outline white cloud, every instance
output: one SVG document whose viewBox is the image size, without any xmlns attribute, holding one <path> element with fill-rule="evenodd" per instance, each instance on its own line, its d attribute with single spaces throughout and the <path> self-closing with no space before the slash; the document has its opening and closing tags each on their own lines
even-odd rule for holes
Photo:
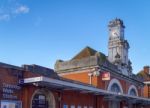
<svg viewBox="0 0 150 108">
<path fill-rule="evenodd" d="M 0 16 L 0 21 L 8 21 L 10 19 L 10 15 L 8 14 L 3 14 L 1 15 Z"/>
<path fill-rule="evenodd" d="M 29 7 L 24 4 L 22 4 L 20 0 L 1 0 L 3 1 L 0 0 L 1 1 L 0 6 L 0 21 L 8 21 L 12 19 L 12 18 L 16 18 L 17 16 L 21 14 L 25 14 L 29 13 L 30 9 Z"/>
<path fill-rule="evenodd" d="M 15 14 L 28 13 L 30 9 L 26 6 L 24 5 L 17 7 L 15 11 Z"/>
</svg>

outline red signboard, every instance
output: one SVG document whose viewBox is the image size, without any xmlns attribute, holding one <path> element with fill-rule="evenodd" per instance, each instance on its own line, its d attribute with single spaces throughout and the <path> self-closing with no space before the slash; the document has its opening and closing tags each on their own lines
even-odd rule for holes
<svg viewBox="0 0 150 108">
<path fill-rule="evenodd" d="M 102 80 L 105 81 L 110 80 L 110 73 L 108 72 L 102 72 Z"/>
</svg>

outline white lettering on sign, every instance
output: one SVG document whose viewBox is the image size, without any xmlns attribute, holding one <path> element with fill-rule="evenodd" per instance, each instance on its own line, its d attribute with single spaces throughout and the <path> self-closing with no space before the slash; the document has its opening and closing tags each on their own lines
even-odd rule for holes
<svg viewBox="0 0 150 108">
<path fill-rule="evenodd" d="M 17 96 L 15 96 L 11 94 L 3 94 L 3 98 L 12 99 L 17 99 Z"/>
<path fill-rule="evenodd" d="M 3 83 L 3 88 L 7 88 L 19 90 L 21 89 L 21 87 L 17 85 L 9 84 Z"/>
<path fill-rule="evenodd" d="M 15 92 L 11 89 L 5 88 L 3 88 L 3 93 L 7 93 L 11 94 Z"/>
<path fill-rule="evenodd" d="M 19 98 L 15 95 L 14 94 L 15 92 L 21 89 L 21 87 L 17 85 L 4 83 L 2 85 L 2 89 L 3 95 L 2 93 L 3 98 L 12 99 L 16 99 Z"/>
<path fill-rule="evenodd" d="M 36 77 L 38 78 L 30 78 L 24 79 L 24 83 L 28 83 L 33 82 L 41 81 L 41 77 Z"/>
</svg>

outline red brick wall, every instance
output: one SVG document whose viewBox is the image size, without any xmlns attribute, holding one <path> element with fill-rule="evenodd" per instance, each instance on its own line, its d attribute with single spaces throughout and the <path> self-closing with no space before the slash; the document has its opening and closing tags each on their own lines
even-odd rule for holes
<svg viewBox="0 0 150 108">
<path fill-rule="evenodd" d="M 100 76 L 96 77 L 97 76 L 92 76 L 92 85 L 99 88 L 103 89 L 107 89 L 110 82 L 112 78 L 118 79 L 122 86 L 123 92 L 127 94 L 128 92 L 129 87 L 132 85 L 135 85 L 133 84 L 128 82 L 122 79 L 122 80 L 115 77 L 111 75 L 111 77 L 109 81 L 102 81 L 102 76 L 100 73 Z M 60 74 L 61 76 L 62 77 L 73 80 L 78 81 L 89 84 L 90 80 L 89 75 L 88 77 L 88 73 L 91 71 L 89 70 L 83 70 L 85 71 L 77 72 L 73 72 L 65 74 Z M 141 94 L 142 90 L 137 87 L 136 87 L 138 91 L 138 95 L 141 96 L 142 92 Z"/>
<path fill-rule="evenodd" d="M 90 84 L 90 76 L 89 78 L 88 73 L 91 71 L 89 70 L 86 70 L 82 71 L 78 73 L 72 73 L 61 75 L 61 77 L 62 77 L 73 80 L 78 81 L 83 83 Z M 92 76 L 92 85 L 98 87 L 97 82 L 98 84 L 97 80 L 98 82 L 98 77 Z"/>
<path fill-rule="evenodd" d="M 53 94 L 55 98 L 56 104 L 56 108 L 63 108 L 63 105 L 66 104 L 70 106 L 71 105 L 75 105 L 76 107 L 79 105 L 83 107 L 84 106 L 88 106 L 86 107 L 93 106 L 93 108 L 100 108 L 103 106 L 105 107 L 103 108 L 108 108 L 108 101 L 104 101 L 103 98 L 104 97 L 100 95 L 98 96 L 91 93 L 82 93 L 79 91 L 60 90 L 51 90 L 51 88 L 48 89 L 53 93 Z M 31 98 L 33 94 L 36 90 L 41 88 L 42 87 L 37 87 L 33 85 L 24 85 L 23 87 L 22 85 L 22 90 L 18 91 L 15 95 L 17 95 L 19 100 L 23 100 L 22 101 L 23 108 L 30 108 L 31 100 Z M 14 70 L 5 68 L 0 68 L 0 88 L 2 87 L 2 82 L 8 83 L 11 84 L 15 84 L 17 85 L 19 80 L 17 77 L 12 75 L 12 73 L 13 71 L 18 72 L 22 72 L 18 70 Z M 71 79 L 83 82 L 84 83 L 89 83 L 89 78 L 88 74 L 89 70 L 86 70 L 81 73 L 69 74 L 64 75 L 63 77 L 70 79 Z M 101 74 L 99 77 L 93 76 L 92 79 L 92 84 L 97 87 L 102 88 L 104 89 L 105 87 L 107 88 L 109 81 L 106 82 L 102 81 Z M 121 82 L 123 89 L 124 87 L 124 92 L 128 93 L 128 89 L 131 84 L 123 80 L 118 80 Z M 41 75 L 29 72 L 24 72 L 24 77 L 26 78 L 39 76 Z M 111 80 L 112 79 L 116 77 L 111 76 Z M 1 89 L 0 91 L 2 91 Z M 140 93 L 140 90 L 139 91 Z"/>
<path fill-rule="evenodd" d="M 19 70 L 11 69 L 0 67 L 0 95 L 1 93 L 0 98 L 1 99 L 11 100 L 12 99 L 7 99 L 2 97 L 3 92 L 2 91 L 3 87 L 3 83 L 14 85 L 18 85 L 19 83 L 19 78 L 17 77 L 17 73 L 21 72 L 20 73 L 22 72 Z M 14 90 L 14 93 L 12 95 L 19 97 L 18 98 L 17 100 L 20 100 L 21 96 L 21 90 Z"/>
<path fill-rule="evenodd" d="M 65 90 L 60 91 L 50 90 L 53 94 L 55 98 L 56 104 L 56 108 L 63 108 L 63 105 L 68 105 L 69 108 L 70 108 L 71 105 L 73 105 L 77 108 L 77 106 L 81 106 L 83 108 L 83 106 L 87 106 L 87 108 L 89 108 L 89 106 L 93 106 L 91 107 L 96 108 L 96 104 L 98 108 L 102 106 L 106 106 L 104 102 L 101 100 L 103 100 L 103 96 L 97 96 L 92 94 L 86 93 L 82 93 L 79 91 L 73 91 Z M 38 89 L 41 89 L 32 85 L 27 85 L 29 86 L 24 86 L 23 89 L 22 102 L 23 100 L 23 108 L 30 108 L 31 100 L 31 98 L 34 92 Z M 60 97 L 60 101 L 59 99 Z"/>
<path fill-rule="evenodd" d="M 83 107 L 84 106 L 88 106 L 86 107 L 93 106 L 93 108 L 95 103 L 94 100 L 94 95 L 87 94 L 83 94 L 78 92 L 72 91 L 74 92 L 68 91 L 64 91 L 66 92 L 62 93 L 62 103 L 68 105 L 70 108 L 71 105 L 75 105 L 76 107 L 77 108 L 78 105 Z"/>
<path fill-rule="evenodd" d="M 148 86 L 146 84 L 144 87 L 144 97 L 148 98 Z"/>
</svg>

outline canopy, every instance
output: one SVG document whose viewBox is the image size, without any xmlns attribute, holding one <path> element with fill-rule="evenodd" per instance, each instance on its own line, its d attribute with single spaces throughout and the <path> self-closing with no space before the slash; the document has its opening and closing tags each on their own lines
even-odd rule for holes
<svg viewBox="0 0 150 108">
<path fill-rule="evenodd" d="M 117 93 L 101 89 L 94 87 L 94 86 L 82 83 L 71 81 L 59 79 L 55 79 L 47 77 L 42 76 L 38 77 L 26 78 L 20 81 L 21 82 L 24 84 L 32 84 L 36 86 L 45 87 L 52 88 L 50 89 L 69 90 L 74 90 L 78 91 L 85 93 L 93 93 L 95 95 L 102 95 L 107 99 L 111 98 L 112 97 L 118 98 L 120 100 L 124 100 L 136 103 L 143 104 L 143 105 L 150 104 L 150 99 L 142 97 L 129 95 L 127 94 Z"/>
</svg>

